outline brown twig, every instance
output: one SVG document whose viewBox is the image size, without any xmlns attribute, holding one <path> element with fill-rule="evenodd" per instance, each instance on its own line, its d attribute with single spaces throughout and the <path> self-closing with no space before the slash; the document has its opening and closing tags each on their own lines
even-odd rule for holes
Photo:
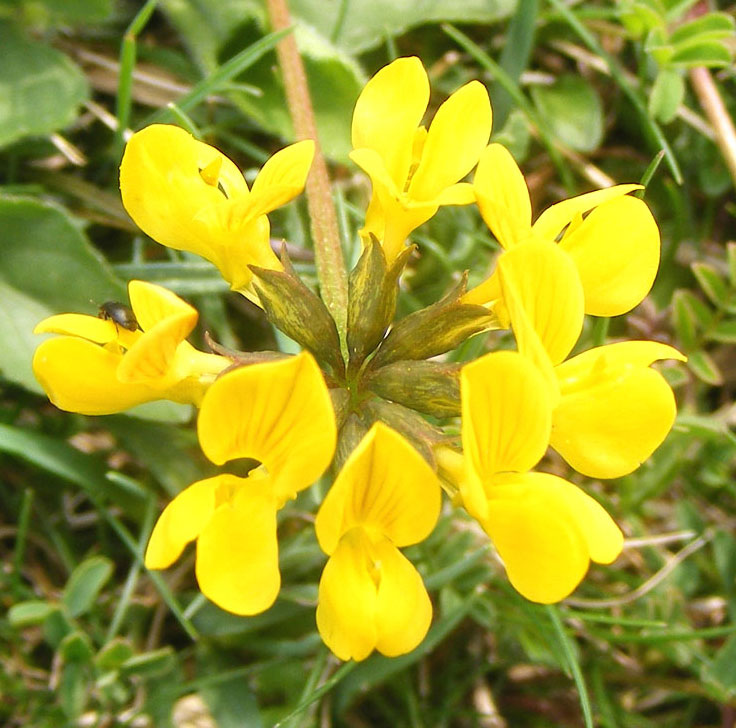
<svg viewBox="0 0 736 728">
<path fill-rule="evenodd" d="M 314 243 L 317 269 L 323 298 L 340 331 L 344 331 L 347 308 L 347 279 L 340 241 L 337 222 L 325 160 L 320 147 L 312 104 L 303 63 L 298 51 L 293 33 L 288 35 L 278 43 L 276 50 L 282 72 L 288 106 L 297 139 L 314 139 L 316 146 L 315 157 L 306 186 L 307 200 Z M 272 29 L 276 31 L 291 27 L 291 22 L 286 0 L 268 0 L 268 8 Z"/>
<path fill-rule="evenodd" d="M 695 67 L 690 70 L 690 80 L 701 105 L 715 132 L 716 140 L 736 187 L 736 129 L 709 70 L 704 67 Z"/>
</svg>

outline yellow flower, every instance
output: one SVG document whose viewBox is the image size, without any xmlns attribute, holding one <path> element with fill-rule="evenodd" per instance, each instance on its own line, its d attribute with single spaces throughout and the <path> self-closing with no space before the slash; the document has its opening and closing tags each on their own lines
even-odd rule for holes
<svg viewBox="0 0 736 728">
<path fill-rule="evenodd" d="M 231 287 L 258 302 L 250 285 L 252 278 L 248 265 L 281 270 L 280 262 L 270 247 L 270 226 L 266 214 L 291 200 L 302 191 L 314 153 L 314 141 L 307 140 L 291 145 L 273 155 L 260 171 L 251 190 L 236 165 L 215 148 L 195 139 L 183 129 L 169 125 L 152 125 L 134 134 L 126 146 L 120 169 L 120 186 L 124 206 L 138 226 L 154 240 L 171 248 L 193 252 L 211 261 L 220 271 Z"/>
<path fill-rule="evenodd" d="M 363 660 L 375 649 L 387 656 L 396 656 L 413 650 L 425 636 L 431 621 L 432 607 L 420 575 L 398 549 L 421 541 L 430 534 L 438 519 L 441 502 L 439 482 L 431 467 L 404 438 L 384 424 L 376 423 L 351 454 L 327 495 L 316 517 L 316 532 L 322 550 L 330 556 L 320 581 L 317 625 L 324 642 L 342 660 Z"/>
<path fill-rule="evenodd" d="M 567 228 L 556 246 L 569 261 L 567 266 L 576 274 L 575 288 L 582 293 L 584 313 L 599 316 L 616 316 L 627 312 L 643 300 L 653 284 L 659 263 L 660 237 L 656 224 L 645 202 L 626 194 L 641 187 L 634 184 L 620 185 L 577 196 L 551 206 L 532 225 L 530 200 L 524 177 L 509 152 L 501 144 L 490 144 L 481 156 L 473 183 L 482 216 L 506 252 L 516 249 L 530 261 L 536 252 L 526 247 L 530 243 L 553 245 L 563 229 Z M 496 273 L 466 295 L 465 302 L 481 304 L 500 303 L 498 314 L 503 322 L 503 299 L 500 295 L 498 278 Z M 581 215 L 591 210 L 585 219 Z"/>
<path fill-rule="evenodd" d="M 462 439 L 466 470 L 460 481 L 460 491 L 465 507 L 480 523 L 493 542 L 504 563 L 510 582 L 522 595 L 535 602 L 552 603 L 567 597 L 583 578 L 591 561 L 610 564 L 620 553 L 623 542 L 621 531 L 602 507 L 580 489 L 562 478 L 546 473 L 529 472 L 543 456 L 550 439 L 553 406 L 546 383 L 532 362 L 517 352 L 504 351 L 486 355 L 463 368 L 461 375 Z"/>
<path fill-rule="evenodd" d="M 352 123 L 352 141 L 354 150 L 349 157 L 371 177 L 373 192 L 361 234 L 366 238 L 371 232 L 382 242 L 389 264 L 401 252 L 406 238 L 413 230 L 433 216 L 441 205 L 469 204 L 475 200 L 471 185 L 458 183 L 475 165 L 490 136 L 492 115 L 487 91 L 479 81 L 472 81 L 454 92 L 439 108 L 429 129 L 420 125 L 429 101 L 429 81 L 421 61 L 415 57 L 398 59 L 382 69 L 368 83 L 357 100 Z"/>
<path fill-rule="evenodd" d="M 148 401 L 167 399 L 183 403 L 199 404 L 204 393 L 217 374 L 231 363 L 227 358 L 195 350 L 185 339 L 197 324 L 197 311 L 173 293 L 159 286 L 142 281 L 131 281 L 128 288 L 131 305 L 139 327 L 131 331 L 111 320 L 82 314 L 62 314 L 49 317 L 36 326 L 34 333 L 55 333 L 63 336 L 42 342 L 33 356 L 33 372 L 52 402 L 60 409 L 92 415 L 116 413 Z"/>
<path fill-rule="evenodd" d="M 174 562 L 189 542 L 196 540 L 196 577 L 203 594 L 223 609 L 236 614 L 251 615 L 264 611 L 273 603 L 280 589 L 276 513 L 286 502 L 315 481 L 328 468 L 336 445 L 336 428 L 330 397 L 319 367 L 308 352 L 289 359 L 241 367 L 220 377 L 204 395 L 198 421 L 198 434 L 202 450 L 209 459 L 218 465 L 237 458 L 252 458 L 263 463 L 244 478 L 225 474 L 197 482 L 182 491 L 164 510 L 154 528 L 144 557 L 148 569 L 165 569 Z"/>
<path fill-rule="evenodd" d="M 649 368 L 653 362 L 663 359 L 687 359 L 674 348 L 657 342 L 633 341 L 597 347 L 565 361 L 579 334 L 582 323 L 579 289 L 575 288 L 575 273 L 571 263 L 555 245 L 533 241 L 508 252 L 499 260 L 498 273 L 500 285 L 519 351 L 534 362 L 546 382 L 552 407 L 552 445 L 576 470 L 591 477 L 606 478 L 619 477 L 635 470 L 663 441 L 674 423 L 676 404 L 671 388 L 660 373 Z M 524 249 L 535 252 L 531 257 L 523 253 Z"/>
</svg>

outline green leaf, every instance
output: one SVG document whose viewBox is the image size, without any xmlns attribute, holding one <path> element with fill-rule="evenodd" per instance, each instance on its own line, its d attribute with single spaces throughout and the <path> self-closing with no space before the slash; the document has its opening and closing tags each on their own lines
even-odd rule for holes
<svg viewBox="0 0 736 728">
<path fill-rule="evenodd" d="M 134 653 L 132 646 L 126 641 L 120 638 L 115 638 L 102 647 L 95 657 L 94 661 L 96 666 L 102 671 L 116 670 L 126 661 L 132 657 Z"/>
<path fill-rule="evenodd" d="M 729 609 L 732 619 L 736 618 L 736 538 L 729 532 L 725 530 L 718 530 L 715 534 L 713 540 L 713 549 L 715 564 L 722 581 L 724 591 L 729 601 Z"/>
<path fill-rule="evenodd" d="M 687 365 L 699 379 L 708 384 L 715 386 L 720 386 L 723 382 L 723 377 L 718 367 L 708 354 L 703 351 L 696 351 L 688 354 L 688 360 Z"/>
<path fill-rule="evenodd" d="M 705 329 L 711 324 L 712 316 L 706 305 L 688 290 L 679 290 L 674 293 L 672 306 L 673 316 L 673 324 L 679 340 L 686 351 L 696 349 L 698 341 L 698 329 Z"/>
<path fill-rule="evenodd" d="M 82 452 L 63 441 L 47 435 L 7 425 L 0 424 L 0 451 L 20 458 L 43 470 L 60 478 L 89 493 L 93 500 L 101 497 L 108 498 L 118 504 L 124 509 L 132 508 L 141 502 L 127 490 L 117 485 L 104 476 L 109 468 L 102 460 Z"/>
<path fill-rule="evenodd" d="M 649 113 L 663 123 L 668 123 L 673 120 L 684 97 L 685 91 L 685 85 L 682 75 L 677 69 L 669 68 L 663 68 L 658 74 L 653 85 L 649 98 Z"/>
<path fill-rule="evenodd" d="M 580 76 L 562 75 L 551 86 L 534 86 L 531 90 L 531 95 L 539 112 L 544 118 L 552 134 L 567 146 L 577 151 L 586 152 L 594 151 L 599 145 L 603 136 L 603 111 L 600 99 L 594 88 Z"/>
<path fill-rule="evenodd" d="M 93 23 L 103 21 L 111 15 L 113 8 L 113 0 L 40 0 L 56 22 L 83 23 Z"/>
<path fill-rule="evenodd" d="M 113 564 L 111 560 L 102 556 L 94 556 L 81 563 L 72 573 L 65 587 L 62 597 L 62 602 L 66 607 L 70 616 L 77 617 L 89 611 L 94 604 L 101 590 L 113 574 Z"/>
<path fill-rule="evenodd" d="M 670 64 L 686 68 L 697 66 L 716 67 L 728 67 L 732 61 L 732 54 L 723 44 L 717 41 L 704 41 L 676 48 L 669 60 Z"/>
<path fill-rule="evenodd" d="M 255 695 L 240 675 L 203 685 L 202 694 L 214 718 L 214 724 L 219 728 L 262 728 L 264 723 L 259 712 L 258 705 Z M 203 676 L 227 674 L 227 671 L 236 668 L 237 664 L 220 651 L 211 649 L 199 649 L 197 656 L 197 672 Z"/>
<path fill-rule="evenodd" d="M 712 330 L 707 332 L 707 339 L 711 341 L 715 341 L 723 343 L 736 344 L 736 319 L 721 320 Z"/>
<path fill-rule="evenodd" d="M 54 610 L 58 609 L 57 605 L 45 601 L 37 600 L 31 600 L 12 605 L 8 610 L 7 615 L 8 620 L 11 626 L 19 628 L 42 623 Z"/>
<path fill-rule="evenodd" d="M 30 41 L 16 28 L 8 22 L 0 22 L 0 47 L 2 51 L 2 62 L 0 66 L 0 99 L 4 100 L 0 105 L 0 147 L 27 136 L 47 135 L 69 125 L 75 119 L 79 105 L 86 101 L 89 94 L 86 78 L 79 68 L 62 53 L 47 45 Z"/>
<path fill-rule="evenodd" d="M 703 41 L 723 39 L 733 35 L 736 27 L 736 23 L 730 15 L 720 12 L 711 12 L 706 15 L 684 23 L 675 29 L 670 36 L 670 41 L 676 45 L 695 40 Z"/>
<path fill-rule="evenodd" d="M 87 680 L 85 665 L 77 661 L 73 661 L 65 664 L 62 669 L 58 689 L 59 699 L 64 713 L 76 724 L 86 705 L 88 697 Z"/>
<path fill-rule="evenodd" d="M 727 245 L 727 255 L 729 275 L 729 281 L 732 288 L 736 289 L 736 242 L 729 242 Z"/>
<path fill-rule="evenodd" d="M 72 662 L 89 662 L 94 654 L 93 645 L 88 635 L 81 631 L 77 630 L 66 635 L 60 644 L 58 650 L 65 661 Z"/>
<path fill-rule="evenodd" d="M 103 301 L 125 299 L 127 295 L 123 285 L 113 274 L 104 260 L 91 245 L 72 218 L 60 208 L 34 199 L 15 197 L 0 197 L 0 227 L 3 232 L 3 253 L 0 257 L 0 369 L 7 378 L 37 392 L 42 391 L 32 374 L 31 361 L 33 352 L 42 338 L 31 334 L 35 324 L 50 314 L 76 311 L 94 313 Z"/>
<path fill-rule="evenodd" d="M 636 39 L 640 38 L 655 27 L 663 27 L 665 23 L 664 16 L 664 9 L 660 4 L 643 0 L 621 0 L 618 4 L 618 12 L 620 20 L 631 36 Z"/>
<path fill-rule="evenodd" d="M 732 635 L 718 651 L 714 660 L 703 669 L 702 676 L 704 682 L 713 686 L 723 695 L 724 699 L 736 695 L 736 635 Z"/>
<path fill-rule="evenodd" d="M 705 263 L 692 263 L 691 268 L 701 288 L 710 300 L 719 308 L 725 308 L 728 303 L 729 292 L 726 282 L 717 270 L 711 266 Z"/>
<path fill-rule="evenodd" d="M 173 666 L 176 660 L 176 656 L 174 650 L 170 645 L 166 647 L 133 656 L 124 662 L 121 666 L 121 671 L 127 675 L 135 675 L 141 677 L 153 677 L 168 672 Z"/>
<path fill-rule="evenodd" d="M 489 24 L 509 16 L 513 12 L 516 2 L 512 0 L 434 0 L 419 2 L 411 0 L 293 0 L 289 4 L 292 15 L 311 25 L 323 36 L 330 39 L 346 52 L 355 55 L 385 43 L 386 38 L 399 35 L 411 28 L 422 24 L 448 22 Z"/>
</svg>

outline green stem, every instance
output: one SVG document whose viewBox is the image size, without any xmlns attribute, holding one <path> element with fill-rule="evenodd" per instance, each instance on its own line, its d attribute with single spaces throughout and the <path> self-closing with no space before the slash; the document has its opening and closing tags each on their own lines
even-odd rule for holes
<svg viewBox="0 0 736 728">
<path fill-rule="evenodd" d="M 304 67 L 293 33 L 282 39 L 276 47 L 277 54 L 282 72 L 288 106 L 297 139 L 314 139 L 316 147 L 314 161 L 306 186 L 306 190 L 318 275 L 323 298 L 341 333 L 345 331 L 348 297 L 347 279 L 326 163 L 319 144 L 313 107 L 310 96 Z M 268 0 L 268 8 L 272 27 L 275 31 L 290 28 L 291 22 L 286 0 Z"/>
</svg>

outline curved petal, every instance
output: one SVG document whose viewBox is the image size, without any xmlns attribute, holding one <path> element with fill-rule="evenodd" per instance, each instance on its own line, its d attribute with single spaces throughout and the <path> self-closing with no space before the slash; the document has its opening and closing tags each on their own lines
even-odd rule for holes
<svg viewBox="0 0 736 728">
<path fill-rule="evenodd" d="M 412 159 L 414 135 L 425 113 L 429 99 L 429 80 L 421 62 L 417 57 L 398 58 L 377 72 L 368 82 L 358 98 L 353 115 L 352 126 L 352 144 L 355 149 L 369 149 L 379 153 L 388 174 L 397 188 L 403 191 Z"/>
<path fill-rule="evenodd" d="M 371 554 L 370 542 L 363 529 L 356 528 L 344 535 L 328 560 L 320 579 L 318 603 L 316 614 L 317 627 L 324 642 L 337 657 L 345 661 L 350 659 L 363 660 L 374 650 L 378 636 L 376 621 L 377 599 L 377 587 L 373 576 L 375 568 Z"/>
<path fill-rule="evenodd" d="M 287 203 L 302 192 L 313 160 L 315 149 L 315 144 L 313 140 L 303 140 L 287 147 L 277 152 L 268 159 L 258 174 L 254 182 L 248 199 L 252 201 L 256 214 L 265 214 Z"/>
<path fill-rule="evenodd" d="M 213 147 L 196 140 L 186 131 L 175 126 L 157 124 L 145 128 L 133 135 L 126 146 L 120 169 L 120 186 L 124 206 L 138 226 L 151 237 L 160 243 L 179 250 L 188 250 L 212 260 L 213 235 L 219 235 L 197 221 L 197 213 L 204 208 L 249 193 L 245 181 L 234 163 Z"/>
<path fill-rule="evenodd" d="M 241 481 L 233 496 L 217 506 L 198 536 L 195 569 L 198 583 L 203 594 L 224 610 L 240 615 L 252 615 L 265 611 L 274 603 L 280 588 L 276 516 L 277 508 L 268 479 L 249 478 Z"/>
<path fill-rule="evenodd" d="M 436 199 L 444 189 L 457 182 L 470 172 L 476 164 L 489 139 L 492 121 L 491 105 L 486 88 L 479 81 L 472 81 L 453 93 L 439 108 L 431 124 L 423 147 L 421 160 L 409 186 L 408 194 L 410 198 L 422 201 L 431 201 Z"/>
<path fill-rule="evenodd" d="M 324 500 L 316 517 L 315 528 L 321 548 L 328 554 L 333 553 L 342 535 L 357 526 L 389 538 L 395 546 L 407 546 L 423 540 L 430 534 L 438 519 L 441 505 L 440 485 L 435 473 L 413 446 L 394 430 L 379 422 L 374 425 L 350 455 Z"/>
<path fill-rule="evenodd" d="M 531 202 L 525 178 L 509 151 L 499 143 L 488 145 L 481 155 L 473 182 L 481 215 L 493 234 L 505 249 L 528 238 L 531 230 Z"/>
<path fill-rule="evenodd" d="M 613 363 L 592 368 L 587 377 L 578 379 L 573 385 L 563 388 L 560 402 L 554 411 L 551 444 L 573 468 L 590 477 L 607 478 L 619 477 L 635 470 L 662 443 L 672 426 L 676 415 L 675 399 L 671 389 L 664 378 L 654 370 L 629 364 Z"/>
<path fill-rule="evenodd" d="M 117 328 L 114 321 L 84 314 L 68 313 L 54 315 L 44 319 L 35 326 L 33 333 L 37 334 L 52 333 L 80 337 L 89 341 L 102 344 L 114 341 L 117 337 Z"/>
<path fill-rule="evenodd" d="M 218 485 L 228 484 L 233 480 L 242 480 L 231 475 L 220 475 L 208 479 L 196 482 L 183 490 L 169 503 L 159 517 L 150 536 L 144 560 L 147 569 L 165 569 L 177 560 L 188 543 L 196 539 L 215 511 L 215 497 Z"/>
<path fill-rule="evenodd" d="M 498 262 L 499 275 L 504 298 L 518 343 L 520 351 L 526 354 L 521 328 L 520 310 L 524 311 L 527 322 L 539 337 L 553 365 L 563 361 L 573 347 L 581 332 L 584 318 L 584 296 L 578 273 L 572 259 L 551 242 L 541 241 L 532 241 L 517 246 L 501 255 Z"/>
<path fill-rule="evenodd" d="M 419 645 L 426 635 L 431 623 L 432 613 L 432 605 L 420 575 L 408 559 L 387 539 L 380 539 L 374 546 L 374 557 L 380 565 L 380 576 L 377 595 L 376 614 L 377 635 L 376 650 L 389 657 L 394 657 L 409 652 Z"/>
<path fill-rule="evenodd" d="M 198 317 L 197 310 L 171 291 L 161 286 L 141 280 L 131 280 L 128 285 L 129 299 L 139 325 L 143 331 L 149 331 L 159 322 L 174 316 L 179 317 L 182 322 L 186 322 L 187 328 L 183 328 L 180 340 L 184 340 L 195 327 Z"/>
<path fill-rule="evenodd" d="M 311 355 L 305 352 L 290 359 L 241 367 L 224 375 L 213 383 L 203 398 L 198 423 L 199 440 L 205 455 L 218 465 L 235 458 L 255 458 L 263 463 L 274 480 L 274 491 L 279 499 L 289 499 L 298 491 L 311 485 L 329 466 L 336 445 L 336 426 L 330 397 L 319 367 Z"/>
<path fill-rule="evenodd" d="M 87 340 L 73 337 L 59 337 L 42 342 L 36 350 L 33 360 L 34 374 L 53 404 L 62 410 L 90 415 L 110 414 L 120 412 L 142 403 L 166 397 L 165 393 L 144 384 L 124 384 L 117 379 L 117 371 L 121 356 Z"/>
<path fill-rule="evenodd" d="M 462 303 L 493 306 L 499 302 L 502 298 L 502 291 L 497 266 L 488 278 L 464 294 L 461 299 Z M 508 328 L 510 322 L 503 316 L 498 317 L 503 328 Z M 506 312 L 506 306 L 502 307 Z"/>
<path fill-rule="evenodd" d="M 186 335 L 192 330 L 192 315 L 186 312 L 181 314 L 170 316 L 155 325 L 143 334 L 124 355 L 118 369 L 118 377 L 121 382 L 154 382 L 170 375 L 175 378 L 180 374 L 172 370 L 177 350 Z M 196 322 L 196 311 L 194 318 Z"/>
<path fill-rule="evenodd" d="M 647 367 L 656 361 L 670 359 L 682 361 L 687 361 L 687 357 L 671 346 L 659 342 L 649 341 L 625 341 L 592 348 L 565 361 L 555 369 L 563 393 L 567 393 L 574 389 L 580 381 L 585 382 L 592 371 L 601 371 L 609 367 L 631 366 L 642 367 Z"/>
<path fill-rule="evenodd" d="M 563 229 L 567 225 L 579 214 L 584 213 L 605 202 L 627 194 L 638 189 L 642 189 L 642 185 L 636 184 L 623 184 L 576 196 L 552 205 L 543 212 L 532 226 L 535 234 L 544 239 L 554 240 Z"/>
<path fill-rule="evenodd" d="M 622 550 L 623 536 L 614 522 L 599 504 L 575 486 L 556 476 L 538 473 L 504 476 L 491 489 L 488 517 L 482 523 L 503 560 L 511 583 L 525 597 L 538 603 L 554 603 L 568 596 L 577 586 L 587 571 L 590 559 L 603 563 L 611 563 Z"/>
<path fill-rule="evenodd" d="M 650 290 L 656 276 L 660 252 L 660 239 L 658 227 L 648 207 L 642 200 L 629 196 L 624 196 L 602 204 L 592 211 L 579 227 L 563 238 L 559 245 L 574 259 L 584 289 L 586 313 L 597 316 L 616 316 L 627 312 L 640 303 Z"/>
<path fill-rule="evenodd" d="M 471 204 L 476 201 L 475 193 L 472 185 L 468 183 L 457 183 L 447 187 L 439 193 L 435 199 L 436 203 L 441 206 L 448 205 L 466 205 Z"/>
<path fill-rule="evenodd" d="M 551 425 L 552 408 L 548 389 L 538 370 L 527 358 L 516 352 L 502 351 L 485 355 L 463 368 L 461 374 L 462 424 L 462 442 L 467 464 L 484 484 L 496 473 L 508 471 L 527 471 L 540 460 L 548 445 Z"/>
</svg>

